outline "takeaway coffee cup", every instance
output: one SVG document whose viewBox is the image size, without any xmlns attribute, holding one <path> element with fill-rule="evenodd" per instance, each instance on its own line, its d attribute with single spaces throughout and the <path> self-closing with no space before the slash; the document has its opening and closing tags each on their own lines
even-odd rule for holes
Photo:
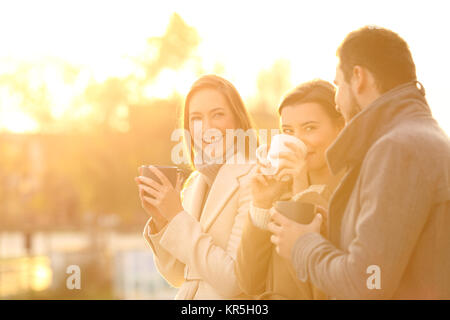
<svg viewBox="0 0 450 320">
<path fill-rule="evenodd" d="M 176 186 L 177 177 L 178 173 L 182 172 L 178 167 L 174 166 L 159 166 L 155 165 L 154 167 L 155 167 L 160 171 L 167 177 L 174 187 Z M 141 166 L 143 176 L 150 178 L 156 181 L 157 182 L 162 184 L 162 183 L 158 177 L 150 170 L 149 166 L 145 165 Z"/>
<path fill-rule="evenodd" d="M 261 167 L 261 172 L 265 175 L 273 175 L 278 172 L 279 162 L 278 155 L 283 152 L 289 152 L 292 150 L 284 144 L 285 142 L 289 142 L 293 143 L 299 147 L 303 152 L 303 156 L 305 156 L 307 152 L 307 148 L 305 144 L 300 140 L 294 136 L 285 134 L 273 135 L 269 149 L 266 143 L 258 147 L 256 151 L 256 156 L 258 160 L 264 167 Z"/>
<path fill-rule="evenodd" d="M 314 204 L 291 201 L 277 201 L 274 207 L 278 212 L 282 214 L 288 218 L 297 222 L 301 224 L 310 224 L 315 216 L 315 208 Z"/>
</svg>

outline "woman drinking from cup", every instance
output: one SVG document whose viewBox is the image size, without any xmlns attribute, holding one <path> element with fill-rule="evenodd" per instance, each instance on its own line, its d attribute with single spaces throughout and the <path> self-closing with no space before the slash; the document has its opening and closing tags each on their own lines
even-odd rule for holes
<svg viewBox="0 0 450 320">
<path fill-rule="evenodd" d="M 260 299 L 326 299 L 325 295 L 308 283 L 298 280 L 290 263 L 279 255 L 271 241 L 270 223 L 273 207 L 290 219 L 300 221 L 305 225 L 305 214 L 314 217 L 314 204 L 326 206 L 328 200 L 343 174 L 333 176 L 328 169 L 325 156 L 326 150 L 335 139 L 344 125 L 344 120 L 335 108 L 334 98 L 335 90 L 332 84 L 322 80 L 315 80 L 298 86 L 284 98 L 278 109 L 283 134 L 272 138 L 272 144 L 268 152 L 268 157 L 261 160 L 260 147 L 258 153 L 259 164 L 251 181 L 252 195 L 252 204 L 244 229 L 237 257 L 236 270 L 241 287 L 245 293 Z M 284 135 L 290 135 L 292 139 L 286 139 Z M 327 233 L 324 227 L 323 233 Z"/>
<path fill-rule="evenodd" d="M 183 113 L 183 126 L 185 130 L 185 141 L 188 146 L 191 162 L 195 170 L 188 179 L 181 192 L 181 177 L 174 186 L 159 170 L 152 166 L 149 167 L 160 181 L 140 175 L 136 180 L 142 205 L 150 217 L 144 229 L 144 236 L 154 252 L 154 260 L 158 270 L 168 283 L 179 289 L 175 299 L 227 299 L 246 298 L 239 287 L 234 268 L 236 252 L 240 241 L 242 228 L 249 209 L 251 194 L 249 183 L 251 170 L 255 167 L 248 161 L 240 162 L 228 160 L 242 159 L 250 150 L 237 150 L 234 139 L 227 139 L 226 131 L 240 129 L 246 131 L 252 128 L 250 117 L 239 94 L 233 85 L 223 78 L 213 75 L 208 75 L 200 78 L 194 83 L 186 98 Z M 256 135 L 251 137 L 256 140 Z"/>
</svg>

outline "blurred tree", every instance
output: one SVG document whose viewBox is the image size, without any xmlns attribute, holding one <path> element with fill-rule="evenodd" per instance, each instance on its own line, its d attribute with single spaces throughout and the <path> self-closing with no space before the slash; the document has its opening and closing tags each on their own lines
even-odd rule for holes
<svg viewBox="0 0 450 320">
<path fill-rule="evenodd" d="M 145 59 L 142 63 L 147 72 L 147 78 L 151 80 L 155 78 L 160 73 L 162 69 L 167 68 L 176 70 L 182 67 L 190 57 L 201 41 L 195 28 L 188 26 L 182 18 L 176 13 L 174 13 L 171 18 L 165 34 L 161 37 L 153 37 L 148 40 L 149 45 L 155 47 L 157 50 L 157 54 L 155 59 Z"/>
<path fill-rule="evenodd" d="M 186 24 L 178 14 L 173 14 L 164 35 L 148 39 L 149 54 L 134 61 L 146 77 L 142 79 L 135 75 L 123 77 L 111 77 L 100 83 L 95 81 L 78 67 L 51 60 L 52 66 L 24 65 L 19 68 L 17 73 L 0 76 L 0 86 L 5 86 L 20 99 L 22 108 L 40 123 L 43 132 L 36 134 L 0 134 L 0 227 L 20 228 L 28 217 L 23 207 L 25 182 L 40 177 L 40 186 L 27 196 L 28 208 L 38 228 L 76 227 L 90 215 L 118 215 L 122 226 L 137 224 L 140 229 L 147 217 L 141 208 L 134 179 L 141 164 L 171 165 L 171 150 L 179 141 L 170 142 L 171 134 L 178 126 L 183 97 L 176 94 L 165 99 L 147 98 L 143 93 L 145 87 L 153 82 L 164 69 L 179 69 L 191 59 L 197 59 L 194 54 L 200 40 L 196 30 Z M 268 70 L 261 72 L 258 79 L 258 95 L 252 102 L 251 109 L 259 128 L 278 128 L 278 118 L 274 110 L 280 98 L 289 87 L 289 65 L 284 61 L 278 61 Z M 78 90 L 69 105 L 56 118 L 52 110 L 54 99 L 49 94 L 46 82 L 40 76 L 42 70 L 54 70 L 71 89 Z M 35 157 L 30 155 L 30 142 L 38 145 L 44 165 L 36 174 Z M 216 72 L 223 72 L 224 66 L 216 65 Z"/>
<path fill-rule="evenodd" d="M 51 101 L 49 91 L 46 84 L 43 80 L 43 66 L 23 62 L 14 70 L 10 73 L 5 73 L 0 76 L 0 86 L 8 90 L 8 94 L 13 100 L 18 102 L 18 107 L 31 116 L 44 126 L 51 124 L 53 120 L 51 113 Z"/>
<path fill-rule="evenodd" d="M 108 78 L 105 82 L 100 84 L 94 83 L 87 87 L 85 93 L 86 100 L 89 104 L 94 106 L 95 114 L 97 117 L 98 124 L 101 131 L 109 130 L 110 129 L 111 120 L 115 112 L 118 107 L 127 103 L 128 101 L 128 91 L 125 83 L 127 79 L 112 78 Z"/>
<path fill-rule="evenodd" d="M 290 63 L 286 60 L 277 60 L 270 69 L 261 71 L 258 76 L 257 81 L 257 89 L 258 87 L 257 99 L 258 109 L 262 109 L 269 113 L 275 113 L 282 97 L 291 87 Z"/>
</svg>

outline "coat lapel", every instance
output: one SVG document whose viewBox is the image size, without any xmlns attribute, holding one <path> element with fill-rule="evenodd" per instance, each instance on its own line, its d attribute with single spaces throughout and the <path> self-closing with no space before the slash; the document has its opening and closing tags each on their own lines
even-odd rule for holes
<svg viewBox="0 0 450 320">
<path fill-rule="evenodd" d="M 329 216 L 328 230 L 329 238 L 332 243 L 340 249 L 340 239 L 342 219 L 358 178 L 360 171 L 361 167 L 361 163 L 360 163 L 348 171 L 333 194 L 330 200 L 329 205 L 329 209 L 328 218 Z"/>
<path fill-rule="evenodd" d="M 224 164 L 219 171 L 214 181 L 206 201 L 201 215 L 200 222 L 203 228 L 204 232 L 207 232 L 227 202 L 237 190 L 239 186 L 238 178 L 250 171 L 252 164 Z"/>
<path fill-rule="evenodd" d="M 197 174 L 194 178 L 194 180 L 191 187 L 188 187 L 185 191 L 183 195 L 183 208 L 192 215 L 195 219 L 199 220 L 201 212 L 202 201 L 206 190 L 207 184 L 204 178 L 201 174 Z"/>
</svg>

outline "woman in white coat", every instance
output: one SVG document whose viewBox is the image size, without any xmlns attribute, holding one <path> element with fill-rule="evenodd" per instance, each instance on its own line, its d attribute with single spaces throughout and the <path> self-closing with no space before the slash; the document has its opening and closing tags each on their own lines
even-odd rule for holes
<svg viewBox="0 0 450 320">
<path fill-rule="evenodd" d="M 257 143 L 257 138 L 252 129 L 251 120 L 239 94 L 233 85 L 223 78 L 212 75 L 202 77 L 195 82 L 186 98 L 183 113 L 183 126 L 185 130 L 185 140 L 190 152 L 191 163 L 195 170 L 187 180 L 182 191 L 180 177 L 175 188 L 163 174 L 154 167 L 150 167 L 163 184 L 141 175 L 136 180 L 142 205 L 146 212 L 151 216 L 144 229 L 144 236 L 153 251 L 155 263 L 158 270 L 168 283 L 179 289 L 175 299 L 241 299 L 250 298 L 242 293 L 236 277 L 234 265 L 244 223 L 248 212 L 251 199 L 249 180 L 254 167 L 248 159 L 250 145 Z M 231 129 L 241 129 L 249 134 L 254 143 L 247 143 L 244 150 L 237 150 L 236 136 L 231 139 L 225 134 Z M 197 139 L 199 131 L 202 135 Z"/>
</svg>

